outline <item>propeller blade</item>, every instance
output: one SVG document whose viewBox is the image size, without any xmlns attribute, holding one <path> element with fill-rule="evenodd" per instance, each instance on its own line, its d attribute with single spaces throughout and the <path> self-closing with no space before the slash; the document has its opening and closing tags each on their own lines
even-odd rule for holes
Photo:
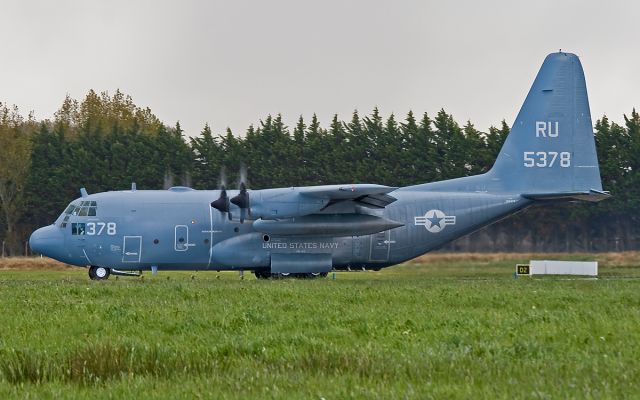
<svg viewBox="0 0 640 400">
<path fill-rule="evenodd" d="M 250 201 L 249 194 L 247 191 L 246 184 L 242 181 L 240 185 L 240 190 L 239 194 L 231 198 L 230 202 L 238 206 L 241 210 L 240 222 L 243 223 L 245 219 L 248 210 L 250 216 Z"/>
<path fill-rule="evenodd" d="M 215 208 L 221 212 L 225 213 L 223 212 L 229 213 L 230 203 L 230 201 L 226 191 L 226 187 L 222 186 L 219 198 L 214 201 L 211 203 L 211 207 Z"/>
<path fill-rule="evenodd" d="M 243 181 L 240 185 L 240 190 L 239 194 L 232 198 L 231 198 L 230 202 L 238 206 L 240 209 L 245 209 L 249 208 L 250 204 L 249 195 L 247 191 L 246 186 L 244 182 Z"/>
</svg>

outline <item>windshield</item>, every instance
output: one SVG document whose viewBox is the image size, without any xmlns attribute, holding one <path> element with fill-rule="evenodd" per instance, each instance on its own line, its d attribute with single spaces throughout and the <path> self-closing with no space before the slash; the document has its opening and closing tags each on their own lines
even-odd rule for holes
<svg viewBox="0 0 640 400">
<path fill-rule="evenodd" d="M 97 201 L 74 201 L 68 205 L 63 214 L 64 216 L 60 225 L 61 228 L 65 228 L 69 220 L 70 216 L 97 216 Z"/>
</svg>

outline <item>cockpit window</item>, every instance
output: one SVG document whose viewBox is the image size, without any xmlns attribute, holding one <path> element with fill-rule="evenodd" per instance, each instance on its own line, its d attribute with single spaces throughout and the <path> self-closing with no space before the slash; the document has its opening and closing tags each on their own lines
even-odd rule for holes
<svg viewBox="0 0 640 400">
<path fill-rule="evenodd" d="M 70 205 L 64 213 L 80 216 L 97 216 L 97 201 L 83 201 L 78 205 Z"/>
<path fill-rule="evenodd" d="M 63 214 L 66 215 L 60 225 L 61 228 L 65 228 L 69 220 L 69 216 L 97 216 L 97 201 L 82 201 L 78 203 L 72 203 L 68 205 Z"/>
</svg>

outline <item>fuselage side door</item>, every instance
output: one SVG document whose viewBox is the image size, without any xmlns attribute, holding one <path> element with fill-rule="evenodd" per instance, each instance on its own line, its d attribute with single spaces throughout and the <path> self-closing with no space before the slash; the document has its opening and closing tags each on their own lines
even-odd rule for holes
<svg viewBox="0 0 640 400">
<path fill-rule="evenodd" d="M 142 245 L 142 236 L 124 236 L 123 243 L 123 255 L 122 262 L 139 263 L 141 259 Z"/>
<path fill-rule="evenodd" d="M 390 243 L 390 231 L 386 230 L 372 235 L 371 240 L 370 257 L 370 261 L 386 261 L 389 259 Z"/>
<path fill-rule="evenodd" d="M 174 228 L 174 250 L 182 252 L 186 251 L 195 244 L 189 243 L 189 227 L 186 225 L 176 225 Z"/>
</svg>

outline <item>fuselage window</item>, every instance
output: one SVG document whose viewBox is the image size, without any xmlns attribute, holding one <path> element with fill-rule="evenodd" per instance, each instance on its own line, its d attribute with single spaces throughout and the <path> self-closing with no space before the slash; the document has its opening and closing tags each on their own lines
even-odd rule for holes
<svg viewBox="0 0 640 400">
<path fill-rule="evenodd" d="M 72 235 L 85 235 L 86 228 L 86 224 L 84 223 L 73 223 L 71 224 L 72 228 Z"/>
</svg>

